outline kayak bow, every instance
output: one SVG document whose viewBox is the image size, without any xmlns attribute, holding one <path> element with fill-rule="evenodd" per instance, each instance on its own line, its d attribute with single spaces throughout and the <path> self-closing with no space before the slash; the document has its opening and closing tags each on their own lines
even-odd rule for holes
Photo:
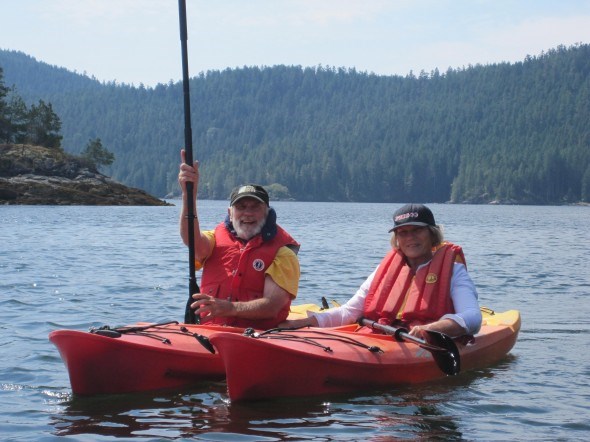
<svg viewBox="0 0 590 442">
<path fill-rule="evenodd" d="M 67 368 L 73 393 L 77 395 L 89 395 L 127 393 L 168 388 L 174 388 L 206 381 L 222 380 L 225 376 L 224 366 L 219 354 L 212 354 L 208 338 L 213 332 L 243 333 L 245 329 L 223 326 L 183 324 L 174 321 L 160 324 L 140 323 L 113 328 L 107 326 L 93 328 L 89 331 L 67 330 L 57 330 L 49 333 L 49 339 L 57 348 Z M 289 318 L 294 319 L 306 316 L 307 311 L 319 311 L 323 309 L 314 304 L 292 306 Z"/>
</svg>

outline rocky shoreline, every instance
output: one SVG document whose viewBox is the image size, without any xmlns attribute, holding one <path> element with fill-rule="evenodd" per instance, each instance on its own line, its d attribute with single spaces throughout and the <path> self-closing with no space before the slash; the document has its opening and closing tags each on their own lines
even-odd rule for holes
<svg viewBox="0 0 590 442">
<path fill-rule="evenodd" d="M 9 205 L 92 205 L 157 206 L 172 205 L 165 201 L 157 198 L 140 189 L 128 187 L 98 172 L 81 159 L 68 154 L 59 149 L 50 149 L 39 146 L 0 144 L 0 204 Z"/>
</svg>

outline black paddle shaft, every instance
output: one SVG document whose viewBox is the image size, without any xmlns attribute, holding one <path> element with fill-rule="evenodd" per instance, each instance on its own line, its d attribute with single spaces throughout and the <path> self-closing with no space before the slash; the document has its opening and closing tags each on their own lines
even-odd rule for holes
<svg viewBox="0 0 590 442">
<path fill-rule="evenodd" d="M 191 120 L 189 80 L 188 64 L 187 33 L 186 4 L 185 0 L 179 0 L 179 11 L 180 33 L 182 57 L 182 63 L 184 107 L 184 126 L 185 148 L 185 163 L 192 166 L 193 164 L 193 150 Z M 185 323 L 200 323 L 199 319 L 191 308 L 192 300 L 192 295 L 199 292 L 199 288 L 196 280 L 195 261 L 194 230 L 195 210 L 193 196 L 193 183 L 186 183 L 187 197 L 187 212 L 188 234 L 189 264 L 189 296 L 185 310 Z"/>
</svg>

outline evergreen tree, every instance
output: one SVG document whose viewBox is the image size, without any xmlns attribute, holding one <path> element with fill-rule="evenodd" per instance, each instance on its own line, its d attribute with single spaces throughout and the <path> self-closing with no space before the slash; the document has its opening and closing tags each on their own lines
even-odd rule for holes
<svg viewBox="0 0 590 442">
<path fill-rule="evenodd" d="M 26 133 L 24 141 L 30 144 L 42 146 L 49 148 L 60 148 L 62 137 L 59 133 L 61 129 L 61 120 L 53 110 L 51 103 L 46 103 L 40 99 L 38 105 L 33 105 L 28 112 Z"/>
<path fill-rule="evenodd" d="M 25 103 L 21 97 L 15 93 L 11 97 L 8 107 L 8 117 L 10 121 L 10 133 L 7 139 L 8 142 L 25 143 L 26 139 L 29 117 L 29 111 Z"/>
<path fill-rule="evenodd" d="M 9 90 L 4 84 L 4 76 L 2 67 L 0 67 L 0 140 L 8 143 L 11 139 L 12 127 L 8 102 L 7 97 Z"/>
<path fill-rule="evenodd" d="M 95 140 L 90 140 L 83 151 L 81 156 L 85 159 L 91 163 L 92 167 L 97 169 L 101 166 L 110 166 L 114 162 L 115 158 L 114 154 L 104 147 L 100 138 L 93 139 Z"/>
</svg>

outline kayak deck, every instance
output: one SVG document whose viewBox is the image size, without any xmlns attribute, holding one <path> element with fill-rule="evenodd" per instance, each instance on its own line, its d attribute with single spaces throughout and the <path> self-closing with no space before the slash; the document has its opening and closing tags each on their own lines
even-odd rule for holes
<svg viewBox="0 0 590 442">
<path fill-rule="evenodd" d="M 292 396 L 307 396 L 348 392 L 386 386 L 424 382 L 441 378 L 446 375 L 438 368 L 430 352 L 413 343 L 396 341 L 394 337 L 387 335 L 354 333 L 351 327 L 329 329 L 309 328 L 294 330 L 269 331 L 253 336 L 219 332 L 210 334 L 210 341 L 218 350 L 224 362 L 229 396 L 232 401 Z M 503 313 L 485 311 L 481 331 L 469 342 L 456 341 L 461 357 L 462 371 L 485 367 L 503 358 L 515 344 L 520 326 L 520 316 L 518 311 L 511 310 Z"/>
<path fill-rule="evenodd" d="M 164 324 L 139 323 L 114 329 L 104 327 L 87 332 L 72 330 L 57 330 L 50 333 L 49 339 L 57 348 L 67 368 L 73 393 L 77 395 L 115 394 L 180 387 L 205 381 L 227 380 L 230 400 L 258 399 L 280 396 L 303 396 L 360 390 L 376 386 L 421 382 L 444 377 L 429 352 L 412 343 L 400 342 L 387 335 L 355 333 L 356 325 L 327 329 L 307 328 L 295 331 L 270 331 L 257 333 L 258 339 L 244 335 L 244 329 L 224 326 L 190 325 L 173 322 Z M 459 344 L 462 371 L 486 366 L 502 358 L 514 346 L 520 326 L 520 314 L 513 310 L 501 314 L 484 310 L 482 329 L 472 343 Z M 316 304 L 293 306 L 289 319 L 305 316 L 307 312 L 322 310 Z M 212 354 L 202 343 L 213 343 L 218 352 Z"/>
<path fill-rule="evenodd" d="M 200 343 L 196 336 L 209 337 L 212 333 L 221 331 L 239 334 L 243 333 L 244 329 L 223 326 L 193 325 L 172 322 L 164 324 L 137 323 L 129 326 L 115 328 L 103 327 L 89 331 L 65 330 L 57 330 L 49 333 L 49 340 L 56 346 L 67 369 L 73 393 L 77 395 L 117 394 L 179 387 L 204 381 L 222 380 L 225 376 L 225 369 L 219 354 L 213 354 Z M 289 318 L 294 319 L 305 316 L 307 311 L 318 311 L 323 309 L 314 304 L 292 306 Z"/>
</svg>

